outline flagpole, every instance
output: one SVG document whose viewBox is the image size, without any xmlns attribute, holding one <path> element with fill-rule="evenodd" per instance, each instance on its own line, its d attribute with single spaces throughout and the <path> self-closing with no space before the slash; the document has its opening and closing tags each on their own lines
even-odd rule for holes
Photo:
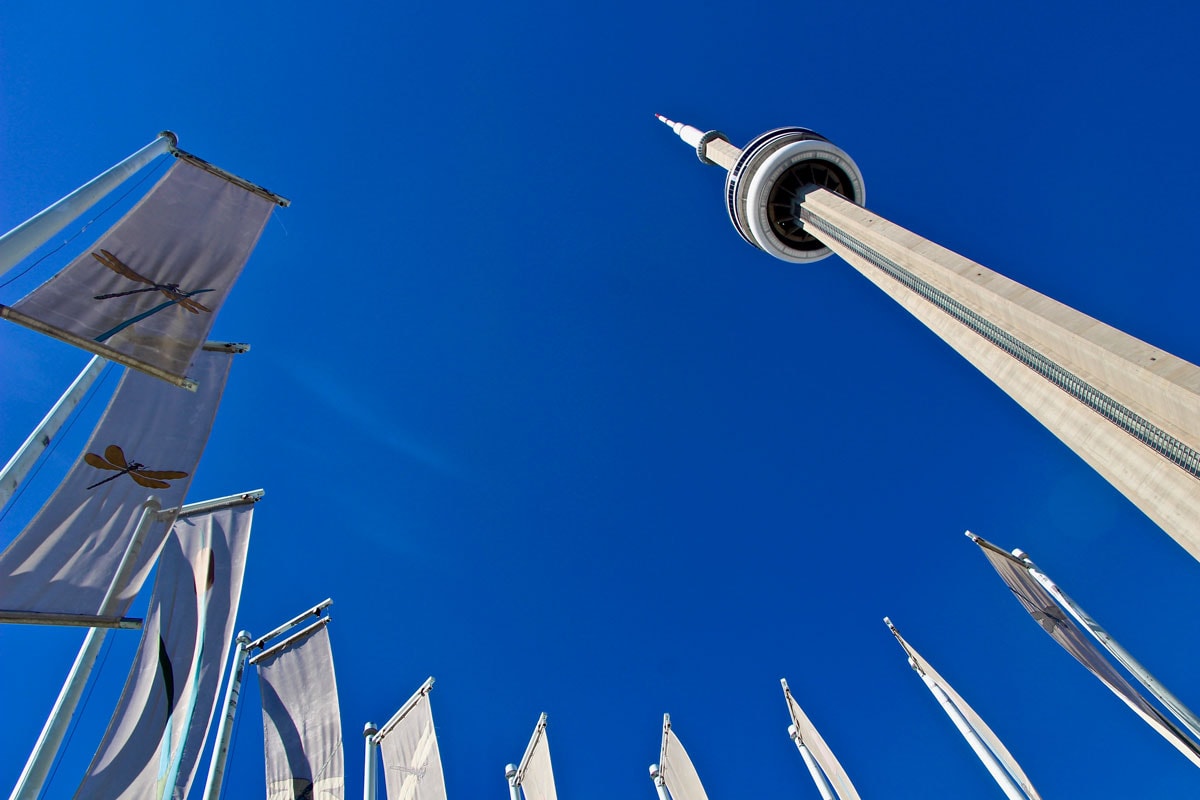
<svg viewBox="0 0 1200 800">
<path fill-rule="evenodd" d="M 376 753 L 378 745 L 375 739 L 378 729 L 372 722 L 367 722 L 364 728 L 363 734 L 365 743 L 364 782 L 364 800 L 376 800 L 377 794 L 377 758 Z"/>
<path fill-rule="evenodd" d="M 77 707 L 107 632 L 107 628 L 90 628 L 47 721 L 10 796 L 10 800 L 35 800 L 40 796 L 47 776 Z M 142 545 L 152 525 L 159 520 L 160 502 L 152 497 L 144 503 L 140 519 L 100 607 L 101 615 L 112 616 L 112 609 L 135 569 Z"/>
<path fill-rule="evenodd" d="M 916 670 L 927 687 L 939 703 L 1005 794 L 1011 800 L 1028 800 L 1027 795 L 1023 793 L 963 715 L 937 683 L 918 669 L 914 661 L 910 659 L 910 665 Z"/>
<path fill-rule="evenodd" d="M 815 784 L 823 800 L 835 800 L 835 796 L 831 787 L 824 774 L 818 766 L 809 749 L 803 742 L 796 726 L 793 724 L 788 726 L 788 734 L 795 744 L 802 757 Z"/>
<path fill-rule="evenodd" d="M 0 508 L 6 505 L 37 460 L 56 436 L 67 418 L 81 400 L 108 362 L 98 356 L 94 356 L 0 472 Z"/>
<path fill-rule="evenodd" d="M 1022 561 L 1033 578 L 1070 613 L 1072 617 L 1098 641 L 1152 694 L 1185 726 L 1194 737 L 1200 738 L 1200 721 L 1190 709 L 1161 683 L 1127 650 L 1108 634 L 1102 626 L 1067 595 L 1063 590 L 1038 568 L 1026 554 L 1019 550 L 1014 550 L 1013 555 Z"/>
<path fill-rule="evenodd" d="M 670 800 L 668 795 L 664 777 L 662 775 L 658 764 L 652 764 L 649 768 L 650 775 L 655 786 L 659 800 Z"/>
<path fill-rule="evenodd" d="M 222 714 L 219 724 L 202 800 L 217 800 L 220 795 L 241 688 L 251 640 L 249 633 L 243 630 L 238 633 L 236 639 L 236 649 L 232 657 L 232 666 L 223 701 Z"/>
<path fill-rule="evenodd" d="M 178 143 L 175 134 L 169 131 L 162 131 L 154 141 L 2 236 L 0 236 L 0 277 L 99 201 L 128 178 L 154 159 L 175 149 Z"/>
<path fill-rule="evenodd" d="M 510 800 L 521 800 L 517 781 L 518 777 L 517 765 L 510 763 L 505 766 L 505 776 L 508 782 L 510 796 Z"/>
</svg>

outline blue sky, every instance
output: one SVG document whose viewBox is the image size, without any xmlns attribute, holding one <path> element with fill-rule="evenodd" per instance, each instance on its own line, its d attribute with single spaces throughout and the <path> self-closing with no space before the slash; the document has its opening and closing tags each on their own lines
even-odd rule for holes
<svg viewBox="0 0 1200 800">
<path fill-rule="evenodd" d="M 739 145 L 772 126 L 805 125 L 828 135 L 859 162 L 874 211 L 1192 362 L 1199 360 L 1191 231 L 1200 161 L 1194 144 L 1197 11 L 1190 4 L 846 3 L 817 6 L 654 4 L 360 7 L 298 2 L 193 7 L 10 4 L 0 11 L 0 228 L 8 229 L 170 127 L 185 149 L 287 196 L 216 323 L 213 337 L 253 343 L 237 361 L 191 500 L 262 487 L 239 626 L 260 633 L 330 595 L 351 797 L 361 792 L 361 725 L 385 720 L 429 674 L 450 797 L 504 797 L 503 764 L 519 759 L 540 712 L 546 711 L 558 787 L 563 798 L 654 797 L 645 767 L 657 758 L 661 713 L 668 712 L 713 799 L 772 794 L 817 797 L 787 736 L 782 676 L 867 797 L 1000 796 L 886 633 L 884 614 L 992 725 L 1045 796 L 1174 798 L 1198 792 L 1196 771 L 1037 629 L 961 531 L 1026 551 L 1193 708 L 1200 565 L 919 323 L 836 258 L 809 267 L 788 266 L 746 246 L 725 219 L 720 170 L 703 166 L 652 114 L 724 131 Z M 12 785 L 82 637 L 81 632 L 0 628 L 0 785 Z M 84 355 L 8 324 L 0 329 L 0 452 L 12 452 L 87 359 Z M 47 797 L 72 793 L 118 694 L 137 636 L 116 640 Z M 230 767 L 229 798 L 264 791 L 257 686 L 251 676 Z M 79 449 L 68 439 L 0 526 L 7 543 Z M 46 275 L 36 272 L 0 292 L 5 303 Z"/>
</svg>

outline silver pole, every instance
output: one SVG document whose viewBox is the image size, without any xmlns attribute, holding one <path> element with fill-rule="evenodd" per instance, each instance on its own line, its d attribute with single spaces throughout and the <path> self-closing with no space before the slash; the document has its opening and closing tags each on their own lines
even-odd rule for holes
<svg viewBox="0 0 1200 800">
<path fill-rule="evenodd" d="M 835 795 L 823 772 L 816 762 L 810 751 L 799 736 L 796 726 L 793 724 L 788 727 L 788 734 L 795 744 L 803 759 L 812 779 L 818 790 L 823 800 L 835 800 Z"/>
<path fill-rule="evenodd" d="M 223 701 L 222 714 L 217 733 L 202 800 L 217 800 L 220 795 L 240 693 L 251 639 L 249 633 L 243 630 L 238 633 L 236 639 L 236 647 L 232 660 L 232 666 Z"/>
<path fill-rule="evenodd" d="M 12 230 L 0 237 L 0 277 L 4 274 L 131 176 L 155 158 L 173 150 L 177 144 L 177 136 L 165 130 L 151 143 Z"/>
<path fill-rule="evenodd" d="M 1070 613 L 1072 617 L 1111 653 L 1118 661 L 1187 728 L 1193 737 L 1200 738 L 1200 719 L 1180 700 L 1162 684 L 1127 650 L 1108 634 L 1102 626 L 1067 595 L 1022 552 L 1016 549 L 1013 555 L 1021 559 L 1033 577 Z"/>
<path fill-rule="evenodd" d="M 77 707 L 107 632 L 107 628 L 91 628 L 88 633 L 36 744 L 11 795 L 9 800 L 35 800 L 40 796 L 47 776 Z M 151 526 L 156 522 L 161 503 L 151 497 L 144 503 L 140 519 L 100 607 L 101 615 L 111 616 L 120 593 L 126 586 L 136 567 L 139 552 Z"/>
<path fill-rule="evenodd" d="M 1009 800 L 1028 800 L 1027 796 L 1015 783 L 1012 778 L 964 717 L 961 712 L 949 699 L 943 690 L 927 675 L 919 673 L 926 685 L 992 776 Z"/>
<path fill-rule="evenodd" d="M 377 760 L 376 752 L 378 745 L 374 738 L 378 730 L 374 723 L 367 722 L 363 732 L 365 749 L 364 776 L 364 800 L 376 800 L 377 794 Z"/>
<path fill-rule="evenodd" d="M 649 768 L 649 772 L 656 789 L 659 800 L 671 800 L 668 795 L 667 789 L 665 785 L 665 780 L 661 774 L 658 764 L 652 764 Z"/>
<path fill-rule="evenodd" d="M 509 785 L 510 800 L 521 800 L 520 795 L 519 786 L 517 782 L 518 776 L 517 766 L 510 763 L 505 766 L 505 776 Z"/>
<path fill-rule="evenodd" d="M 0 508 L 6 505 L 37 460 L 56 436 L 67 418 L 83 397 L 108 362 L 94 355 L 83 370 L 0 472 Z"/>
</svg>

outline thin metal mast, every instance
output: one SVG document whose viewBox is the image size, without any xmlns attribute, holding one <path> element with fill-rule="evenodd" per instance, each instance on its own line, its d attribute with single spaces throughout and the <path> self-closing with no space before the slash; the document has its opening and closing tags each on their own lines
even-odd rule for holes
<svg viewBox="0 0 1200 800">
<path fill-rule="evenodd" d="M 510 800 L 521 800 L 518 782 L 518 772 L 516 764 L 508 763 L 505 768 L 505 776 L 507 780 L 510 796 Z"/>
<path fill-rule="evenodd" d="M 378 729 L 372 722 L 366 722 L 363 733 L 365 750 L 364 755 L 364 800 L 376 800 L 377 793 L 378 759 L 377 753 L 378 747 L 376 736 Z"/>
<path fill-rule="evenodd" d="M 803 741 L 796 726 L 793 724 L 788 726 L 788 733 L 801 755 L 813 781 L 823 800 L 836 800 L 833 790 L 820 767 L 816 762 L 812 754 Z"/>
<path fill-rule="evenodd" d="M 649 768 L 649 773 L 655 787 L 659 800 L 672 800 L 668 795 L 668 791 L 665 784 L 665 780 L 658 764 L 651 764 Z"/>
<path fill-rule="evenodd" d="M 220 794 L 240 694 L 251 638 L 249 633 L 243 630 L 237 634 L 232 666 L 223 701 L 223 711 L 219 724 L 202 800 L 217 800 Z"/>
<path fill-rule="evenodd" d="M 10 800 L 35 800 L 40 796 L 47 776 L 77 707 L 107 632 L 107 628 L 90 628 L 47 721 L 10 796 Z M 159 501 L 152 497 L 144 503 L 140 519 L 100 607 L 101 614 L 111 616 L 118 597 L 127 584 L 136 566 L 141 548 L 152 525 L 157 522 L 161 507 Z"/>
<path fill-rule="evenodd" d="M 6 273 L 24 258 L 46 242 L 127 179 L 155 158 L 172 151 L 177 146 L 177 137 L 171 131 L 164 131 L 152 142 L 28 220 L 0 237 L 0 276 Z"/>
<path fill-rule="evenodd" d="M 38 459 L 57 435 L 63 424 L 94 382 L 108 362 L 98 356 L 93 356 L 86 366 L 0 472 L 0 508 L 6 505 Z"/>
</svg>

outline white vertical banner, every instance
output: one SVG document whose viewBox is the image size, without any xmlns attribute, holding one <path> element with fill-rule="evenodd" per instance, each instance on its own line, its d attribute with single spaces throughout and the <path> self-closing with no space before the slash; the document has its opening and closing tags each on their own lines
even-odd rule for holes
<svg viewBox="0 0 1200 800">
<path fill-rule="evenodd" d="M 375 735 L 375 742 L 379 746 L 384 766 L 385 787 L 388 800 L 446 800 L 444 777 L 429 698 L 433 682 L 431 677 Z"/>
<path fill-rule="evenodd" d="M 662 740 L 659 764 L 659 772 L 673 800 L 709 800 L 696 771 L 686 751 L 672 731 L 669 714 L 664 714 Z"/>
<path fill-rule="evenodd" d="M 89 351 L 173 382 L 183 383 L 187 369 L 210 331 L 217 313 L 257 243 L 274 205 L 271 200 L 186 161 L 178 161 L 135 207 L 103 235 L 94 246 L 9 309 L 0 305 L 0 315 Z"/>
<path fill-rule="evenodd" d="M 345 774 L 339 704 L 327 626 L 331 618 L 325 617 L 294 636 L 256 656 L 251 662 L 257 665 L 263 707 L 267 800 L 343 800 Z"/>
<path fill-rule="evenodd" d="M 135 372 L 127 371 L 82 453 L 61 484 L 30 523 L 0 555 L 0 610 L 50 613 L 122 616 L 143 584 L 166 536 L 167 525 L 156 522 L 141 549 L 136 573 L 109 610 L 100 608 L 138 523 L 141 505 L 150 497 L 157 499 L 165 512 L 181 506 L 209 436 L 233 358 L 231 353 L 201 350 L 193 363 L 193 373 L 204 379 L 198 392 L 189 392 Z"/>
<path fill-rule="evenodd" d="M 516 785 L 520 787 L 526 800 L 557 800 L 556 792 L 548 741 L 546 734 L 547 715 L 543 713 L 539 719 L 518 769 Z"/>
<path fill-rule="evenodd" d="M 1030 800 L 1041 800 L 1039 795 L 1020 765 L 993 731 L 971 707 L 929 663 L 903 638 L 889 620 L 885 617 L 885 622 L 909 658 L 910 666 L 925 679 L 928 685 L 934 685 L 942 691 L 970 728 L 994 757 L 999 766 Z"/>
<path fill-rule="evenodd" d="M 781 683 L 793 725 L 795 725 L 799 742 L 807 747 L 827 779 L 831 782 L 839 800 L 860 800 L 860 796 L 840 763 L 794 698 L 786 681 L 781 679 Z"/>
<path fill-rule="evenodd" d="M 224 663 L 228 655 L 240 597 L 254 506 L 249 503 L 177 521 L 160 559 L 155 587 L 133 668 L 104 737 L 75 797 L 183 800 L 187 797 L 215 710 Z"/>
<path fill-rule="evenodd" d="M 978 537 L 973 537 L 990 563 L 1008 587 L 1044 631 L 1094 675 L 1144 721 L 1170 743 L 1194 764 L 1200 767 L 1200 745 L 1182 731 L 1158 709 L 1149 703 L 1116 669 L 1100 652 L 1030 573 L 1028 567 L 1020 560 Z"/>
</svg>

